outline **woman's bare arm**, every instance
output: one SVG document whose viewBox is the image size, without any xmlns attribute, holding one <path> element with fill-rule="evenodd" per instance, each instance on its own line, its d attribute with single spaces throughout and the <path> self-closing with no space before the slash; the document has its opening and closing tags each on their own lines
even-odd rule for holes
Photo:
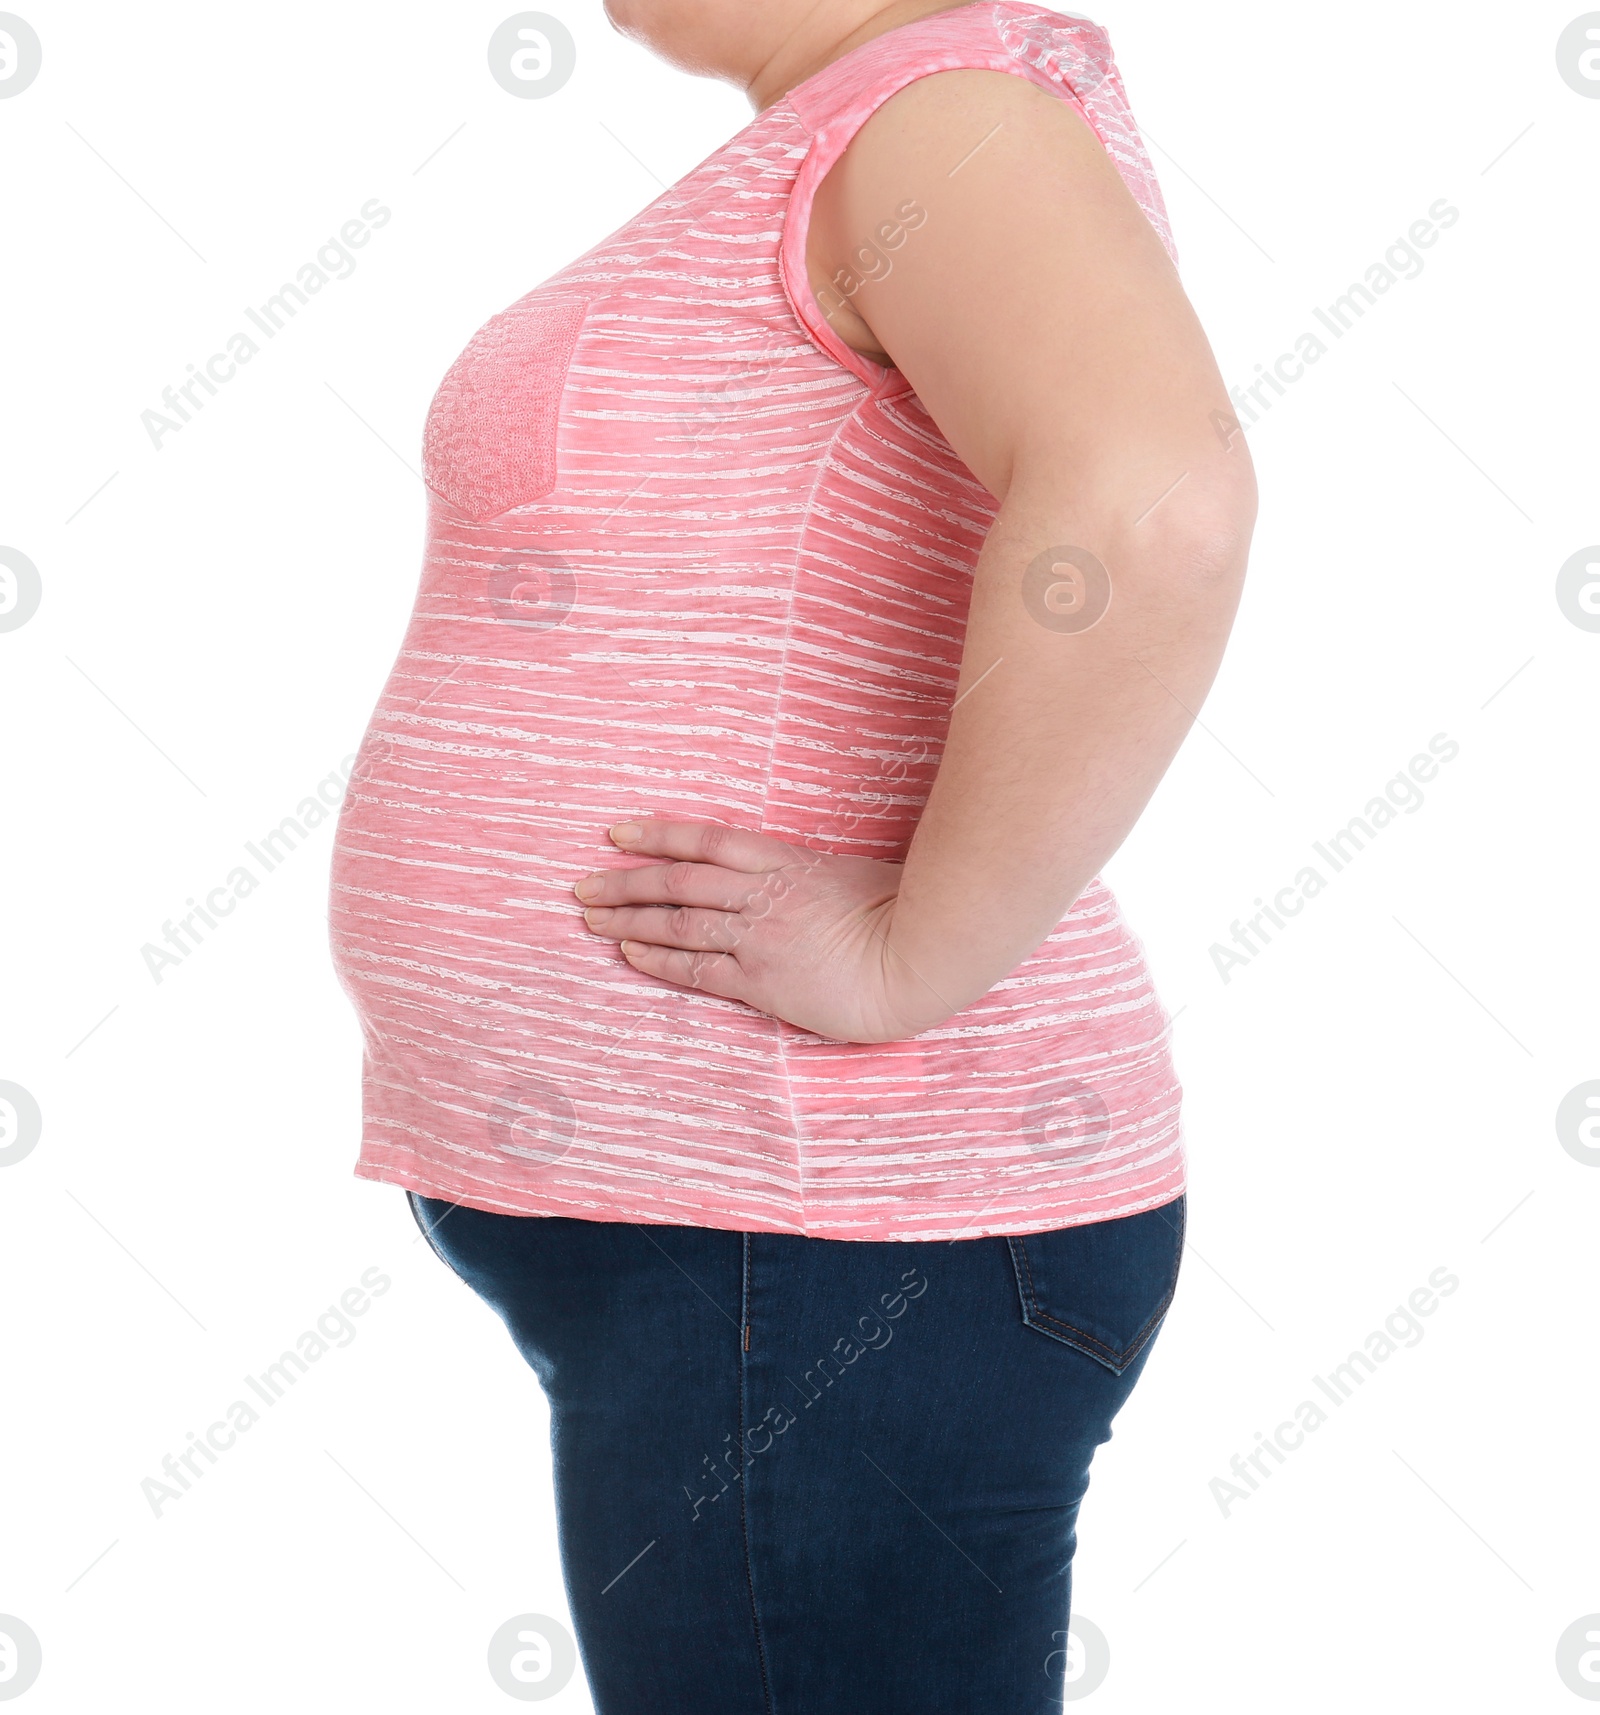
<svg viewBox="0 0 1600 1715">
<path fill-rule="evenodd" d="M 1215 675 L 1237 603 L 1255 508 L 1254 475 L 1211 352 L 1164 249 L 1098 141 L 1068 103 L 1010 73 L 958 70 L 918 79 L 869 119 L 819 190 L 813 212 L 812 257 L 846 290 L 834 326 L 849 343 L 889 352 L 956 451 L 1001 504 L 977 564 L 958 697 L 937 779 L 903 867 L 798 851 L 766 836 L 651 822 L 623 850 L 679 860 L 673 869 L 617 871 L 579 895 L 601 906 L 633 905 L 590 926 L 620 940 L 637 969 L 738 998 L 821 1033 L 870 1042 L 914 1034 L 973 1002 L 1032 953 L 1124 839 L 1171 761 Z M 928 215 L 894 252 L 892 269 L 849 269 L 854 249 L 911 197 Z"/>
</svg>

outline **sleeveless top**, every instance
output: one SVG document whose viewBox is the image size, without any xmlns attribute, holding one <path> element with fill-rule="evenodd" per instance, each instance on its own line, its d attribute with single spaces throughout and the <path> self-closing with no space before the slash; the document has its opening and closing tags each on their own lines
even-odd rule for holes
<svg viewBox="0 0 1600 1715">
<path fill-rule="evenodd" d="M 1185 1188 L 1178 1085 L 1142 949 L 1097 878 L 1033 957 L 941 1027 L 884 1046 L 841 1043 L 637 972 L 584 925 L 572 885 L 590 871 L 624 862 L 605 829 L 635 816 L 728 822 L 838 853 L 902 860 L 936 770 L 957 680 L 972 571 L 997 505 L 951 448 L 902 375 L 847 348 L 828 327 L 808 284 L 805 239 L 813 190 L 871 111 L 911 81 L 942 69 L 985 68 L 1021 76 L 1075 105 L 1170 251 L 1165 210 L 1101 27 L 1036 5 L 982 0 L 878 35 L 801 83 L 625 225 L 485 324 L 444 377 L 426 420 L 427 546 L 414 612 L 347 784 L 332 856 L 330 932 L 334 963 L 365 1034 L 360 1175 L 492 1211 L 872 1240 L 937 1240 L 1033 1232 L 1129 1214 L 1174 1200 Z M 873 233 L 881 257 L 915 241 L 915 205 L 900 204 Z M 952 139 L 952 164 L 982 139 Z"/>
</svg>

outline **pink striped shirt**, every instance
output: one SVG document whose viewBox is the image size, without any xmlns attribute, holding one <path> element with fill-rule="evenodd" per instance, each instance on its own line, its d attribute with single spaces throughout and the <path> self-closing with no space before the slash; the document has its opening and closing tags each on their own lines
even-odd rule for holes
<svg viewBox="0 0 1600 1715">
<path fill-rule="evenodd" d="M 414 612 L 353 770 L 336 837 L 330 904 L 333 959 L 365 1032 L 360 1175 L 488 1210 L 868 1239 L 933 1240 L 1038 1231 L 1132 1213 L 1172 1200 L 1185 1188 L 1178 1085 L 1169 1053 L 1170 1023 L 1111 893 L 1095 879 L 1033 957 L 940 1028 L 883 1046 L 831 1042 L 743 1006 L 646 978 L 585 928 L 571 888 L 586 872 L 621 861 L 604 830 L 633 816 L 730 822 L 838 853 L 902 859 L 938 763 L 959 669 L 972 570 L 996 508 L 900 375 L 846 348 L 829 329 L 807 284 L 806 230 L 813 189 L 870 112 L 911 80 L 942 69 L 987 68 L 1023 76 L 1077 106 L 1170 251 L 1161 198 L 1100 27 L 1035 5 L 982 1 L 881 34 L 800 84 L 632 220 L 483 326 L 443 380 L 425 425 L 428 541 Z"/>
</svg>

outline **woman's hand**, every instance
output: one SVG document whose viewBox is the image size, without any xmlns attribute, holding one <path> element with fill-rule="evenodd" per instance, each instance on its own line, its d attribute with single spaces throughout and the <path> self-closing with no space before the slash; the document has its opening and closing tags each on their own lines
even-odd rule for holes
<svg viewBox="0 0 1600 1715">
<path fill-rule="evenodd" d="M 579 884 L 593 932 L 619 941 L 636 970 L 732 999 L 835 1040 L 882 1042 L 913 1036 L 975 1003 L 1037 952 L 1127 835 L 1175 754 L 1214 678 L 1238 599 L 1255 508 L 1254 472 L 1223 381 L 1166 248 L 1100 139 L 1073 104 L 1011 73 L 972 67 L 919 78 L 883 105 L 895 118 L 863 126 L 818 192 L 818 260 L 833 265 L 913 187 L 929 215 L 891 269 L 861 283 L 852 306 L 964 463 L 1000 505 L 973 571 L 961 666 L 939 765 L 902 866 L 827 855 L 736 828 L 656 821 L 612 831 L 621 850 L 663 860 Z M 1090 605 L 1051 603 L 1088 565 L 1098 568 Z M 904 630 L 892 661 L 916 673 L 915 630 Z M 937 167 L 958 145 L 967 151 L 959 176 Z M 884 694 L 901 690 L 888 659 Z M 886 743 L 862 732 L 835 742 Z"/>
<path fill-rule="evenodd" d="M 720 824 L 652 821 L 614 826 L 609 835 L 622 852 L 666 860 L 662 864 L 600 872 L 584 879 L 574 888 L 592 932 L 618 942 L 634 969 L 674 984 L 733 999 L 829 1039 L 866 1043 L 898 1040 L 943 1021 L 952 1011 L 892 949 L 891 931 L 902 866 L 789 845 L 773 837 Z"/>
</svg>

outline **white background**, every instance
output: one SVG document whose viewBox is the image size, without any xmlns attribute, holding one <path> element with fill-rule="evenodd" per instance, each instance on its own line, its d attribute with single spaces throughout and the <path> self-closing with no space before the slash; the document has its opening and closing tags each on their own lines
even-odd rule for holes
<svg viewBox="0 0 1600 1715">
<path fill-rule="evenodd" d="M 31 622 L 0 637 L 9 837 L 1 1077 L 29 1089 L 44 1113 L 40 1145 L 0 1175 L 4 1500 L 0 1512 L 0 1606 L 39 1634 L 45 1663 L 24 1708 L 498 1710 L 484 1648 L 510 1615 L 567 1613 L 554 1550 L 544 1403 L 497 1321 L 420 1244 L 400 1191 L 355 1180 L 360 1034 L 326 955 L 327 824 L 158 985 L 139 953 L 354 751 L 400 640 L 421 563 L 420 423 L 438 378 L 479 323 L 611 231 L 750 120 L 739 91 L 677 74 L 610 32 L 597 4 L 554 4 L 579 47 L 573 79 L 548 100 L 514 100 L 488 76 L 484 46 L 508 7 L 287 0 L 271 8 L 18 1 L 45 46 L 38 81 L 0 109 L 4 412 L 0 427 L 0 539 L 39 566 L 44 599 Z M 1093 1710 L 1562 1710 L 1581 1705 L 1556 1674 L 1557 1638 L 1600 1604 L 1594 1464 L 1597 1167 L 1562 1150 L 1553 1117 L 1568 1090 L 1596 1077 L 1594 738 L 1600 640 L 1557 606 L 1557 568 L 1597 540 L 1594 195 L 1599 109 L 1556 74 L 1570 4 L 1107 0 L 1100 8 L 1173 213 L 1185 278 L 1230 382 L 1249 382 L 1442 196 L 1461 218 L 1249 434 L 1264 496 L 1248 594 L 1204 722 L 1108 873 L 1177 1019 L 1192 1172 L 1192 1244 L 1178 1301 L 1085 1503 L 1075 1599 L 1112 1648 Z M 158 453 L 139 418 L 373 196 L 394 212 L 357 261 Z M 394 1282 L 337 1349 L 157 1519 L 139 1486 L 370 1266 Z M 1229 1517 L 1208 1487 L 1440 1266 L 1460 1290 Z M 1460 754 L 1260 955 L 1222 981 L 1210 952 L 1441 732 Z M 580 1676 L 549 1707 L 587 1709 Z"/>
</svg>

